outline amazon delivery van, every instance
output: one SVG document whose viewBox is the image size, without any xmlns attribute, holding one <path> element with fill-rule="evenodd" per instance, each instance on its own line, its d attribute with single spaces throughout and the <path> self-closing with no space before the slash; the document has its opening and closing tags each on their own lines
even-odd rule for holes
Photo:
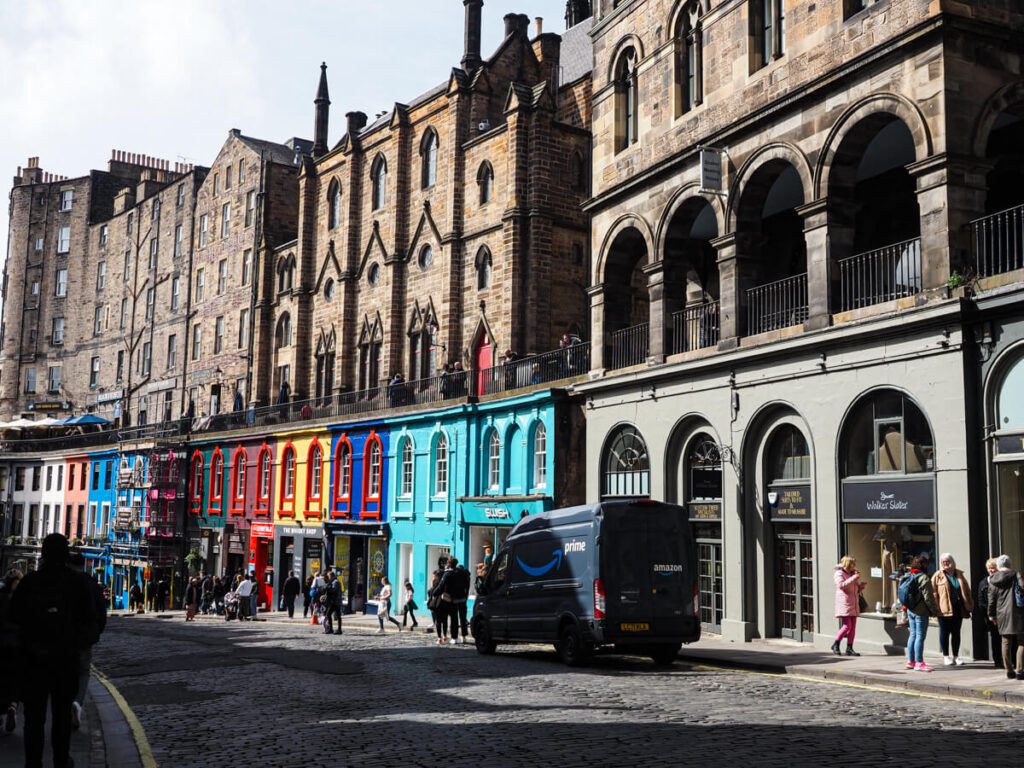
<svg viewBox="0 0 1024 768">
<path fill-rule="evenodd" d="M 471 625 L 478 652 L 492 654 L 498 644 L 517 642 L 553 642 L 562 660 L 571 665 L 583 664 L 597 646 L 612 646 L 624 652 L 648 655 L 658 663 L 669 664 L 676 658 L 681 644 L 699 640 L 701 629 L 697 611 L 696 546 L 686 508 L 648 500 L 622 500 L 555 510 L 525 517 L 517 523 L 494 558 L 488 574 L 479 582 Z"/>
</svg>

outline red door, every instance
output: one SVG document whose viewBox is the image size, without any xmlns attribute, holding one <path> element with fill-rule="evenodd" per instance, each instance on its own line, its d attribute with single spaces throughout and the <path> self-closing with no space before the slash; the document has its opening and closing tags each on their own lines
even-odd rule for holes
<svg viewBox="0 0 1024 768">
<path fill-rule="evenodd" d="M 266 583 L 265 578 L 265 570 L 268 565 L 268 539 L 262 538 L 256 539 L 254 565 L 257 578 L 260 582 L 259 596 L 257 601 L 259 605 L 265 606 L 265 610 L 269 610 L 271 589 Z"/>
<path fill-rule="evenodd" d="M 486 394 L 486 389 L 485 382 L 490 373 L 489 369 L 491 368 L 493 361 L 493 346 L 485 333 L 476 351 L 474 366 L 476 370 L 476 393 L 479 395 Z"/>
</svg>

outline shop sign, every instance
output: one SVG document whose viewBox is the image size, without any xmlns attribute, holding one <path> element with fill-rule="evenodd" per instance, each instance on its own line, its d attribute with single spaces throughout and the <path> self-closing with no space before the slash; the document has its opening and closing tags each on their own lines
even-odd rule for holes
<svg viewBox="0 0 1024 768">
<path fill-rule="evenodd" d="M 240 534 L 236 533 L 232 533 L 228 535 L 228 554 L 245 554 L 245 547 Z"/>
<path fill-rule="evenodd" d="M 66 402 L 50 401 L 45 402 L 27 403 L 27 409 L 31 411 L 57 411 L 70 409 L 70 403 Z"/>
<path fill-rule="evenodd" d="M 173 389 L 177 386 L 177 378 L 167 379 L 161 381 L 150 383 L 147 388 L 147 393 L 155 393 Z"/>
<path fill-rule="evenodd" d="M 273 538 L 275 533 L 275 527 L 273 523 L 256 522 L 252 522 L 250 528 L 250 534 L 252 538 Z"/>
<path fill-rule="evenodd" d="M 935 515 L 935 487 L 934 476 L 915 478 L 891 478 L 866 482 L 843 481 L 843 517 L 844 521 L 909 520 L 933 520 Z"/>
<path fill-rule="evenodd" d="M 775 522 L 798 521 L 811 521 L 810 494 L 810 485 L 775 485 L 768 491 L 768 500 L 771 512 L 771 520 Z"/>
<path fill-rule="evenodd" d="M 1024 454 L 1024 432 L 1015 434 L 999 435 L 997 438 L 997 453 L 1000 455 L 1013 454 Z"/>
<path fill-rule="evenodd" d="M 309 536 L 321 536 L 321 531 L 319 527 L 309 526 L 305 527 L 299 526 L 277 526 L 277 533 L 282 536 L 290 536 L 294 537 Z"/>
<path fill-rule="evenodd" d="M 118 389 L 106 392 L 97 395 L 96 400 L 97 403 L 102 403 L 118 401 L 123 397 L 123 389 Z"/>
<path fill-rule="evenodd" d="M 547 507 L 543 498 L 539 499 L 535 497 L 517 500 L 506 497 L 501 501 L 496 500 L 480 499 L 460 501 L 461 515 L 464 522 L 469 525 L 514 525 L 526 514 L 534 514 L 545 511 Z"/>
<path fill-rule="evenodd" d="M 689 518 L 692 521 L 720 521 L 722 518 L 722 506 L 721 502 L 691 502 L 688 504 Z"/>
</svg>

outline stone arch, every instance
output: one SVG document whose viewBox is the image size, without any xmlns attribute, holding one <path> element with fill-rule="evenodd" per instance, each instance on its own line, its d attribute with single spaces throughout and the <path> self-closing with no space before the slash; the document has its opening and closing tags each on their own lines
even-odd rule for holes
<svg viewBox="0 0 1024 768">
<path fill-rule="evenodd" d="M 1024 79 L 1005 86 L 993 93 L 985 103 L 975 121 L 971 144 L 972 152 L 975 158 L 984 158 L 986 154 L 987 144 L 995 123 L 1001 114 L 1012 106 L 1024 103 Z"/>
<path fill-rule="evenodd" d="M 727 232 L 736 232 L 737 222 L 744 199 L 749 191 L 749 183 L 755 179 L 762 170 L 771 165 L 787 164 L 793 167 L 797 173 L 802 184 L 805 204 L 810 201 L 810 195 L 813 189 L 813 173 L 807 156 L 796 146 L 787 142 L 774 142 L 759 149 L 749 156 L 738 171 L 729 196 L 729 201 L 726 214 Z"/>
<path fill-rule="evenodd" d="M 624 51 L 631 47 L 635 52 L 638 64 L 643 61 L 645 57 L 643 45 L 639 36 L 631 33 L 624 36 L 617 41 L 608 60 L 608 65 L 606 73 L 606 84 L 612 83 L 616 78 L 616 73 L 620 59 Z"/>
<path fill-rule="evenodd" d="M 814 190 L 814 200 L 828 195 L 830 174 L 836 162 L 836 157 L 843 145 L 844 140 L 866 120 L 876 122 L 879 127 L 894 120 L 900 120 L 910 132 L 915 150 L 915 160 L 919 162 L 930 156 L 933 150 L 932 138 L 923 114 L 916 105 L 900 95 L 888 93 L 880 93 L 869 96 L 848 108 L 839 118 L 830 131 L 819 154 L 813 187 L 806 187 Z"/>
<path fill-rule="evenodd" d="M 654 244 L 655 240 L 650 227 L 644 218 L 637 214 L 631 213 L 625 213 L 613 222 L 602 241 L 598 261 L 595 267 L 595 284 L 604 282 L 607 260 L 613 244 L 620 234 L 631 228 L 637 231 L 644 242 L 648 254 L 655 254 Z"/>
<path fill-rule="evenodd" d="M 719 196 L 700 192 L 699 182 L 690 182 L 685 184 L 674 193 L 665 207 L 658 224 L 654 240 L 653 261 L 661 261 L 663 257 L 668 228 L 671 221 L 679 210 L 696 198 L 706 201 L 715 214 L 716 226 L 720 235 L 726 232 L 726 211 Z"/>
<path fill-rule="evenodd" d="M 670 36 L 676 35 L 683 20 L 684 15 L 689 12 L 690 7 L 695 6 L 697 10 L 697 16 L 702 17 L 709 11 L 709 4 L 707 0 L 676 0 L 669 16 L 670 21 L 667 27 Z"/>
<path fill-rule="evenodd" d="M 703 432 L 712 436 L 722 446 L 721 437 L 706 415 L 696 412 L 690 412 L 679 417 L 669 432 L 665 447 L 664 456 L 665 500 L 670 503 L 684 504 L 686 500 L 682 497 L 683 489 L 681 474 L 684 470 L 686 449 L 697 434 Z"/>
</svg>

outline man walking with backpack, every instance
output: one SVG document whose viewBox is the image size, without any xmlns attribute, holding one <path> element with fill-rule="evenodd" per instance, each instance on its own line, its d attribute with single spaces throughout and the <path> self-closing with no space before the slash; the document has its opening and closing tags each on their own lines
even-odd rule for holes
<svg viewBox="0 0 1024 768">
<path fill-rule="evenodd" d="M 18 624 L 21 643 L 22 696 L 25 715 L 24 739 L 27 768 L 42 767 L 47 700 L 51 698 L 51 741 L 54 768 L 67 768 L 74 764 L 69 756 L 72 708 L 78 685 L 80 650 L 94 643 L 97 635 L 94 602 L 86 583 L 68 568 L 69 548 L 67 538 L 54 532 L 45 538 L 42 545 L 42 563 L 40 569 L 26 575 L 12 597 L 11 618 Z"/>
<path fill-rule="evenodd" d="M 996 626 L 1002 639 L 1002 654 L 1007 677 L 1024 681 L 1024 580 L 1019 573 L 1012 570 L 1012 565 L 1009 557 L 1001 554 L 996 560 L 997 571 L 989 577 L 989 587 L 987 605 L 988 616 Z"/>
</svg>

